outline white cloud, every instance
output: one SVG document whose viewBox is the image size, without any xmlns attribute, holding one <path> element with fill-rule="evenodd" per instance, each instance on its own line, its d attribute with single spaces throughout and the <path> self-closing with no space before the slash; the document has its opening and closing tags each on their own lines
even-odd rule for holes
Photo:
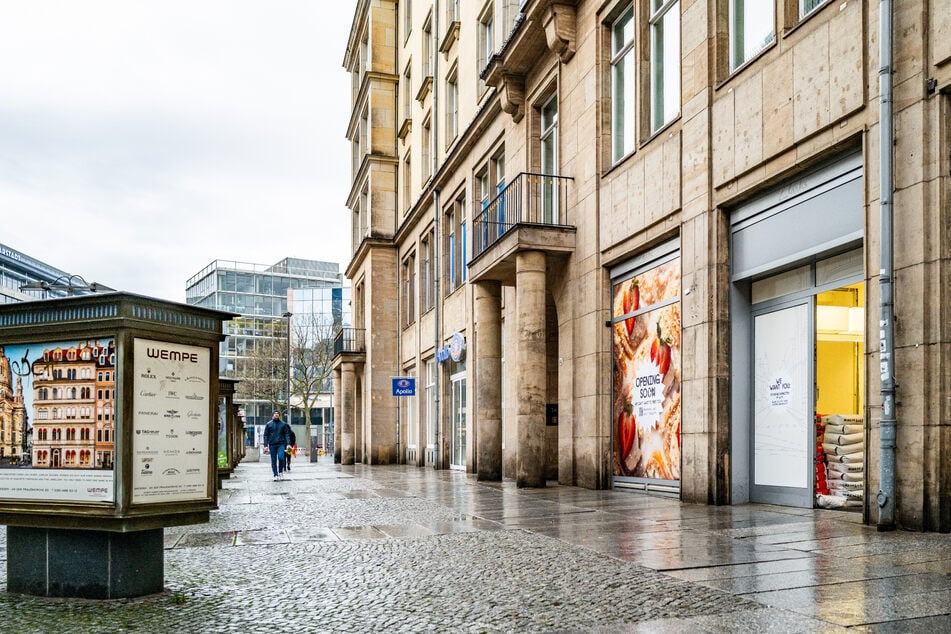
<svg viewBox="0 0 951 634">
<path fill-rule="evenodd" d="M 354 3 L 326 3 L 315 0 L 85 1 L 0 0 L 0 184 L 1 242 L 62 269 L 125 290 L 183 302 L 185 280 L 216 258 L 269 264 L 288 256 L 338 261 L 343 269 L 349 256 L 349 217 L 344 204 L 349 186 L 349 148 L 344 136 L 349 110 L 349 78 L 341 67 Z"/>
</svg>

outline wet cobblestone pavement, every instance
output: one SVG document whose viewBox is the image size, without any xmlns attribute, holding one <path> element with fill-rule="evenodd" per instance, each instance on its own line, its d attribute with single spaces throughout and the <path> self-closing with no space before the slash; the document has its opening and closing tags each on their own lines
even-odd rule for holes
<svg viewBox="0 0 951 634">
<path fill-rule="evenodd" d="M 165 593 L 135 599 L 107 601 L 62 600 L 9 594 L 0 577 L 0 620 L 12 632 L 520 632 L 724 632 L 951 631 L 951 536 L 877 532 L 849 513 L 763 506 L 706 507 L 627 492 L 556 487 L 519 491 L 511 484 L 485 486 L 466 474 L 405 467 L 344 467 L 298 462 L 288 480 L 273 483 L 266 463 L 241 463 L 232 479 L 225 481 L 209 524 L 165 529 Z M 6 566 L 6 533 L 0 531 L 0 561 Z"/>
</svg>

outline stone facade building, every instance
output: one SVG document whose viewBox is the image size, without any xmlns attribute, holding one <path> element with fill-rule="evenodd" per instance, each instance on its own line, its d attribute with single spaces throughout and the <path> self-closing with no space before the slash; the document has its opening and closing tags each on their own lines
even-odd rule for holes
<svg viewBox="0 0 951 634">
<path fill-rule="evenodd" d="M 463 468 L 484 480 L 514 479 L 519 486 L 544 486 L 547 481 L 593 488 L 623 487 L 712 504 L 768 503 L 854 510 L 879 526 L 951 531 L 951 305 L 946 294 L 951 282 L 951 0 L 908 1 L 880 14 L 879 3 L 809 0 L 526 0 L 359 0 L 344 63 L 353 78 L 351 121 L 353 256 L 345 274 L 353 282 L 354 328 L 338 338 L 335 383 L 339 461 Z M 415 377 L 416 397 L 392 397 L 391 378 Z M 890 385 L 896 386 L 893 417 L 882 411 Z M 881 41 L 891 42 L 891 62 L 879 52 Z M 880 153 L 881 138 L 891 139 L 893 152 Z"/>
<path fill-rule="evenodd" d="M 27 418 L 23 392 L 22 377 L 16 376 L 12 370 L 11 359 L 6 356 L 4 347 L 0 346 L 0 459 L 13 459 L 19 461 L 27 449 Z"/>
</svg>

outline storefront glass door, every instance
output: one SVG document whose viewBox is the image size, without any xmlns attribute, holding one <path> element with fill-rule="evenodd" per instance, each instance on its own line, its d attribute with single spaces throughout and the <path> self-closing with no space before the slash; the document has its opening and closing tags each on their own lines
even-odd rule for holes
<svg viewBox="0 0 951 634">
<path fill-rule="evenodd" d="M 777 306 L 753 315 L 753 375 L 752 479 L 751 500 L 759 502 L 812 507 L 813 485 L 810 470 L 812 458 L 809 451 L 814 443 L 813 389 L 814 381 L 814 352 L 811 298 L 796 303 Z"/>
<path fill-rule="evenodd" d="M 464 469 L 466 465 L 466 444 L 467 440 L 466 419 L 466 377 L 465 372 L 451 376 L 451 419 L 450 448 L 450 467 Z"/>
</svg>

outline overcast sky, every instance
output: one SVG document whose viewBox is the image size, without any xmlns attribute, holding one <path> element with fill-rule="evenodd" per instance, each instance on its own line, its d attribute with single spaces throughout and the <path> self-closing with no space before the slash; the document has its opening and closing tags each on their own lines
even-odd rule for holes
<svg viewBox="0 0 951 634">
<path fill-rule="evenodd" d="M 333 261 L 345 268 L 350 255 L 350 224 L 345 204 L 349 186 L 350 149 L 344 136 L 349 115 L 349 77 L 341 67 L 356 0 L 0 0 L 0 242 L 67 272 L 126 291 L 183 302 L 185 281 L 215 259 L 272 264 L 286 256 Z"/>
</svg>

